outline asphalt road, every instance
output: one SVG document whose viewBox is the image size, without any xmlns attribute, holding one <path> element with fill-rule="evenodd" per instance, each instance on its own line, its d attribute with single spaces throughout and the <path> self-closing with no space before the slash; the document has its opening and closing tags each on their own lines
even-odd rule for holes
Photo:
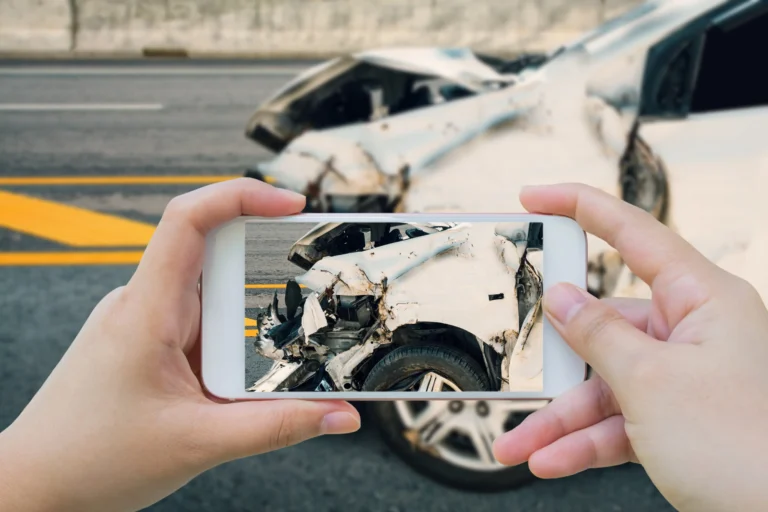
<svg viewBox="0 0 768 512">
<path fill-rule="evenodd" d="M 301 268 L 288 261 L 287 257 L 293 244 L 311 229 L 316 224 L 298 223 L 251 223 L 246 225 L 245 242 L 245 284 L 270 284 L 283 285 L 304 271 Z M 278 298 L 278 308 L 284 315 L 285 311 L 284 290 L 245 288 L 245 317 L 257 320 L 260 314 L 264 314 L 267 307 L 272 303 L 275 292 Z M 246 358 L 245 363 L 246 385 L 250 386 L 267 372 L 273 364 L 272 360 L 263 357 L 256 353 L 253 347 L 253 337 L 245 336 Z"/>
<path fill-rule="evenodd" d="M 300 64 L 292 63 L 247 66 L 242 63 L 145 65 L 127 62 L 0 64 L 0 179 L 13 176 L 233 175 L 269 154 L 243 138 L 243 128 L 254 107 L 288 79 Z M 670 509 L 638 465 L 591 472 L 560 481 L 538 482 L 519 490 L 489 495 L 463 492 L 441 486 L 416 474 L 385 448 L 374 428 L 369 424 L 352 436 L 318 439 L 279 452 L 231 463 L 202 475 L 180 491 L 151 508 L 160 510 L 382 511 L 454 511 L 638 511 Z M 0 266 L 0 428 L 6 427 L 20 412 L 56 364 L 98 300 L 130 277 L 134 266 Z M 168 199 L 195 185 L 0 185 L 0 191 L 50 200 L 150 223 L 157 221 Z M 30 251 L 70 251 L 70 246 L 0 227 L 0 254 Z M 0 226 L 12 213 L 0 203 Z"/>
</svg>

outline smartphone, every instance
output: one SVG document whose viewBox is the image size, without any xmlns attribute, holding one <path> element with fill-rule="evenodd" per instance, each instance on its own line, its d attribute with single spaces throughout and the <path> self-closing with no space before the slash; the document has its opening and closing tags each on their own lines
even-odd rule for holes
<svg viewBox="0 0 768 512">
<path fill-rule="evenodd" d="M 202 282 L 202 381 L 208 392 L 220 398 L 233 400 L 291 398 L 363 400 L 478 399 L 552 399 L 585 379 L 586 365 L 561 338 L 542 313 L 542 297 L 554 283 L 567 282 L 586 287 L 587 236 L 573 220 L 561 217 L 526 214 L 306 214 L 279 218 L 240 217 L 208 235 Z"/>
</svg>

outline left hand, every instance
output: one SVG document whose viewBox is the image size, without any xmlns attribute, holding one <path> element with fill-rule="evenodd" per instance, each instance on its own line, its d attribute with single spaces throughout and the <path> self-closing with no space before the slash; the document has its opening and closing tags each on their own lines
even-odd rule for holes
<svg viewBox="0 0 768 512">
<path fill-rule="evenodd" d="M 304 206 L 304 196 L 244 178 L 199 189 L 171 200 L 136 272 L 127 285 L 112 292 L 98 304 L 57 367 L 17 420 L 0 435 L 0 510 L 133 510 L 143 508 L 170 494 L 198 474 L 226 461 L 282 448 L 322 434 L 340 434 L 358 430 L 360 420 L 357 411 L 346 402 L 282 400 L 219 404 L 206 395 L 199 381 L 199 330 L 201 308 L 199 288 L 206 232 L 240 215 L 278 216 L 299 213 Z"/>
</svg>

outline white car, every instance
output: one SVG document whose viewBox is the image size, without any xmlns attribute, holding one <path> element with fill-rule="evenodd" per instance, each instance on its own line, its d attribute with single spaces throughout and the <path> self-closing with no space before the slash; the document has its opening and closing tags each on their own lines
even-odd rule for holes
<svg viewBox="0 0 768 512">
<path fill-rule="evenodd" d="M 764 136 L 768 120 L 768 77 L 761 58 L 768 45 L 768 0 L 654 0 L 643 4 L 541 59 L 505 66 L 468 50 L 416 49 L 383 50 L 335 60 L 300 76 L 255 113 L 247 132 L 253 139 L 278 141 L 272 148 L 281 150 L 273 160 L 259 164 L 254 176 L 307 194 L 311 208 L 324 211 L 487 212 L 522 211 L 517 195 L 523 185 L 573 181 L 589 183 L 653 213 L 722 267 L 757 284 L 764 298 L 768 298 L 768 274 L 763 263 L 768 255 L 768 231 L 762 227 L 762 185 L 768 175 L 768 148 Z M 488 413 L 489 404 L 454 405 L 464 422 L 453 422 L 455 435 L 470 442 L 452 442 L 449 434 L 436 440 L 419 428 L 446 413 L 433 403 L 411 412 L 402 404 L 376 404 L 376 413 L 391 444 L 417 468 L 454 486 L 495 489 L 525 477 L 496 465 L 482 440 L 490 422 L 506 422 L 506 413 Z M 596 238 L 589 238 L 590 290 L 598 296 L 648 296 L 650 289 L 626 270 L 616 252 Z M 340 114 L 324 126 L 318 104 Z M 357 83 L 357 92 L 332 100 L 343 85 Z M 408 446 L 421 448 L 409 455 Z"/>
<path fill-rule="evenodd" d="M 461 223 L 355 223 L 320 223 L 292 246 L 287 257 L 301 272 L 287 283 L 284 315 L 275 297 L 272 305 L 259 318 L 259 336 L 254 345 L 259 354 L 275 363 L 248 391 L 259 392 L 300 390 L 311 391 L 540 391 L 543 387 L 543 325 L 541 311 L 543 248 L 543 224 L 534 223 L 465 222 Z"/>
</svg>

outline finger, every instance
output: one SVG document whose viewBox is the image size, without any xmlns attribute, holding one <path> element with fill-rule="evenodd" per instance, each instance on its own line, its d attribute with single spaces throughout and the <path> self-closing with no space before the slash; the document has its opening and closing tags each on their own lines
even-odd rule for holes
<svg viewBox="0 0 768 512">
<path fill-rule="evenodd" d="M 620 408 L 611 390 L 602 378 L 595 377 L 579 385 L 560 396 L 543 409 L 531 415 L 519 426 L 499 438 L 494 445 L 494 453 L 500 462 L 507 465 L 516 465 L 527 461 L 534 452 L 572 433 L 598 423 L 613 415 L 620 413 Z M 647 327 L 651 301 L 645 299 L 623 298 L 609 298 L 600 300 L 609 307 L 612 307 L 637 329 L 644 331 Z"/>
<path fill-rule="evenodd" d="M 626 380 L 636 362 L 642 358 L 651 356 L 666 346 L 639 330 L 624 318 L 621 314 L 606 303 L 595 298 L 585 291 L 567 283 L 560 283 L 546 290 L 544 297 L 544 310 L 549 321 L 579 356 L 596 370 L 614 392 L 621 398 L 622 392 L 626 387 Z"/>
<path fill-rule="evenodd" d="M 608 386 L 601 378 L 596 377 L 578 385 L 554 400 L 544 408 L 528 416 L 519 426 L 499 437 L 493 445 L 494 454 L 498 461 L 506 465 L 518 465 L 528 460 L 537 451 L 572 433 L 596 424 L 620 412 L 620 408 Z"/>
<path fill-rule="evenodd" d="M 632 325 L 637 329 L 644 332 L 648 332 L 648 328 L 651 311 L 651 301 L 647 299 L 631 298 L 624 298 L 613 297 L 601 299 L 601 301 L 608 306 L 614 309 Z"/>
<path fill-rule="evenodd" d="M 198 380 L 201 380 L 202 364 L 202 349 L 199 337 L 183 348 L 190 368 L 192 372 Z M 200 387 L 205 391 L 205 385 Z"/>
<path fill-rule="evenodd" d="M 604 240 L 618 251 L 631 271 L 649 285 L 663 268 L 677 265 L 697 277 L 706 278 L 706 269 L 714 266 L 688 243 L 645 211 L 595 188 L 581 184 L 562 184 L 548 186 L 526 187 L 521 191 L 520 198 L 524 207 L 532 212 L 561 215 L 575 219 L 584 230 Z"/>
<path fill-rule="evenodd" d="M 350 404 L 340 401 L 307 401 L 282 399 L 280 400 L 207 405 L 202 420 L 203 428 L 199 429 L 207 439 L 200 440 L 210 447 L 210 456 L 215 463 L 267 452 L 290 446 L 320 435 L 352 433 L 360 428 L 360 418 L 358 412 Z"/>
<path fill-rule="evenodd" d="M 587 428 L 572 433 L 562 438 L 532 454 L 529 461 L 529 468 L 537 477 L 546 479 L 566 477 L 588 469 L 614 466 L 637 460 L 624 428 L 625 420 L 621 415 L 615 415 Z"/>
<path fill-rule="evenodd" d="M 665 341 L 668 339 L 670 332 L 667 319 L 662 315 L 658 307 L 654 308 L 651 301 L 647 299 L 629 298 L 605 298 L 601 301 L 621 314 L 632 326 L 647 334 L 654 339 Z"/>
<path fill-rule="evenodd" d="M 290 191 L 276 188 L 256 180 L 242 178 L 207 186 L 174 198 L 168 205 L 131 282 L 134 287 L 140 287 L 149 293 L 161 292 L 164 300 L 174 299 L 176 293 L 195 288 L 201 273 L 206 234 L 216 227 L 241 215 L 271 216 L 290 215 L 300 212 L 305 204 L 305 197 Z"/>
</svg>

